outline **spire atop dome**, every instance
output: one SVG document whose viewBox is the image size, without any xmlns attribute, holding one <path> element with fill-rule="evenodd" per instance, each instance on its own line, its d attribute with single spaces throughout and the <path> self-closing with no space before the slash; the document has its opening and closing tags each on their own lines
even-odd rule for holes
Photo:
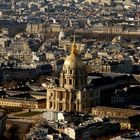
<svg viewBox="0 0 140 140">
<path fill-rule="evenodd" d="M 77 45 L 75 41 L 75 36 L 74 34 L 74 38 L 71 51 L 71 54 L 77 55 L 78 54 L 77 49 Z"/>
</svg>

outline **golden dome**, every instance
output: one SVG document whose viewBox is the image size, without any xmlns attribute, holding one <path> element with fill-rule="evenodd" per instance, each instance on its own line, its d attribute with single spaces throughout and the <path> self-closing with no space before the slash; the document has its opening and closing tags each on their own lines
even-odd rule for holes
<svg viewBox="0 0 140 140">
<path fill-rule="evenodd" d="M 70 68 L 79 67 L 83 67 L 83 63 L 80 57 L 76 55 L 72 54 L 70 54 L 66 59 L 64 63 L 64 66 L 67 67 L 72 67 Z"/>
<path fill-rule="evenodd" d="M 67 57 L 64 63 L 64 66 L 67 67 L 72 67 L 70 68 L 79 67 L 83 67 L 83 63 L 82 60 L 78 55 L 77 48 L 77 44 L 75 43 L 75 39 L 72 45 L 71 54 L 68 56 Z"/>
</svg>

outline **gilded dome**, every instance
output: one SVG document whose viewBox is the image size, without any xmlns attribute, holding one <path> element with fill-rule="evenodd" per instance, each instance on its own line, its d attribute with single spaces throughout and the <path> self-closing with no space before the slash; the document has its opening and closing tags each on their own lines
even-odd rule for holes
<svg viewBox="0 0 140 140">
<path fill-rule="evenodd" d="M 78 55 L 77 48 L 77 46 L 74 40 L 71 51 L 71 54 L 68 56 L 67 57 L 64 63 L 64 67 L 72 67 L 70 68 L 79 67 L 83 67 L 83 64 L 82 60 Z"/>
<path fill-rule="evenodd" d="M 70 68 L 79 67 L 83 67 L 83 63 L 81 59 L 78 55 L 72 54 L 70 54 L 66 59 L 64 63 L 64 67 L 72 67 Z"/>
</svg>

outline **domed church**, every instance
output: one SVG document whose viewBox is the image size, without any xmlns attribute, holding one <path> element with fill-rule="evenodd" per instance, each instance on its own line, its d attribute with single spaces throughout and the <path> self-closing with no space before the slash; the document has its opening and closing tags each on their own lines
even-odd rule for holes
<svg viewBox="0 0 140 140">
<path fill-rule="evenodd" d="M 92 96 L 93 91 L 92 90 L 88 90 L 86 89 L 87 83 L 87 75 L 86 68 L 82 60 L 79 55 L 77 50 L 77 46 L 75 40 L 73 41 L 71 52 L 69 56 L 68 55 L 64 63 L 60 77 L 59 81 L 60 85 L 58 86 L 48 87 L 47 90 L 47 101 L 46 106 L 47 110 L 58 111 L 67 111 L 86 112 L 90 112 L 93 101 L 94 103 Z"/>
</svg>

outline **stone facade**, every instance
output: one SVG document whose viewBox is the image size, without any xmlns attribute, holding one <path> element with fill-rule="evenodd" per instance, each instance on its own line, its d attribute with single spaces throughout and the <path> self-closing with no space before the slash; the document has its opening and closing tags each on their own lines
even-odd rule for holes
<svg viewBox="0 0 140 140">
<path fill-rule="evenodd" d="M 64 63 L 62 71 L 60 74 L 60 78 L 59 81 L 60 85 L 58 86 L 48 86 L 47 89 L 47 99 L 46 108 L 49 110 L 54 111 L 52 110 L 59 111 L 69 111 L 86 112 L 90 112 L 91 107 L 91 103 L 95 101 L 93 100 L 96 99 L 96 91 L 90 90 L 86 90 L 87 82 L 87 74 L 85 66 L 82 61 L 77 52 L 77 46 L 75 42 L 74 42 L 72 46 L 71 54 L 67 57 Z"/>
</svg>

